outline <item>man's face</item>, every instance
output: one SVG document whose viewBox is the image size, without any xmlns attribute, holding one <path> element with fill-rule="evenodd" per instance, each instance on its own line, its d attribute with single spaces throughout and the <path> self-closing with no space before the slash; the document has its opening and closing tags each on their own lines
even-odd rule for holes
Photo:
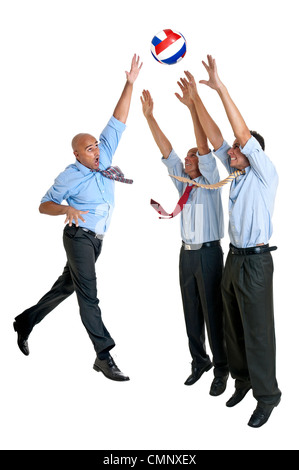
<svg viewBox="0 0 299 470">
<path fill-rule="evenodd" d="M 79 138 L 77 142 L 74 150 L 74 154 L 79 162 L 83 165 L 92 170 L 98 170 L 99 166 L 99 159 L 100 153 L 98 145 L 98 141 L 92 136 L 88 134 L 84 134 Z"/>
<path fill-rule="evenodd" d="M 229 155 L 231 159 L 230 166 L 237 169 L 242 170 L 250 165 L 248 158 L 243 154 L 241 153 L 240 149 L 240 145 L 236 138 L 232 147 L 228 152 L 228 156 Z"/>
<path fill-rule="evenodd" d="M 198 158 L 196 154 L 197 152 L 197 148 L 193 148 L 188 151 L 186 158 L 185 156 L 185 166 L 184 170 L 186 174 L 187 174 L 193 179 L 201 175 L 198 165 Z"/>
</svg>

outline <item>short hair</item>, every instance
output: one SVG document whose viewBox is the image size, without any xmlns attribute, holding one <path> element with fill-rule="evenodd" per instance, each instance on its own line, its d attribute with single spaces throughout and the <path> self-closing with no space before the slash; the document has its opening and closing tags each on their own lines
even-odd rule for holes
<svg viewBox="0 0 299 470">
<path fill-rule="evenodd" d="M 250 131 L 251 135 L 258 141 L 261 146 L 264 151 L 265 149 L 265 143 L 264 139 L 260 134 L 255 131 Z"/>
</svg>

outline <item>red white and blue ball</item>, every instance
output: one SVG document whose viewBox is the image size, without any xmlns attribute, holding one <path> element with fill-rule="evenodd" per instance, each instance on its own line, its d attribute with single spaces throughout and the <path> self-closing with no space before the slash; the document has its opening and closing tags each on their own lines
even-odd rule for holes
<svg viewBox="0 0 299 470">
<path fill-rule="evenodd" d="M 151 44 L 151 52 L 154 58 L 160 63 L 166 64 L 170 65 L 178 63 L 186 54 L 186 41 L 183 35 L 180 33 L 171 29 L 165 29 L 153 37 Z"/>
</svg>

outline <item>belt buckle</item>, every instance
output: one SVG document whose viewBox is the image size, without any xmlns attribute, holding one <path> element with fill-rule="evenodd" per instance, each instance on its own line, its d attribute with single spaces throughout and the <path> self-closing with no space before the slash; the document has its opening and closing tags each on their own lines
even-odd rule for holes
<svg viewBox="0 0 299 470">
<path fill-rule="evenodd" d="M 191 250 L 191 245 L 187 244 L 185 244 L 185 249 L 187 250 Z"/>
</svg>

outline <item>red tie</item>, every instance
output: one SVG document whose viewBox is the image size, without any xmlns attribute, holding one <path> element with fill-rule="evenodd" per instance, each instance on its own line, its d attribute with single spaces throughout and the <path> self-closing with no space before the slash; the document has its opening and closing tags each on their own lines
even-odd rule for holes
<svg viewBox="0 0 299 470">
<path fill-rule="evenodd" d="M 194 186 L 191 185 L 186 187 L 185 191 L 179 200 L 174 210 L 171 214 L 168 213 L 163 209 L 161 205 L 152 199 L 151 199 L 150 203 L 155 210 L 161 215 L 166 216 L 164 217 L 158 217 L 161 219 L 168 218 L 172 218 L 181 212 L 188 199 L 190 192 Z"/>
</svg>

